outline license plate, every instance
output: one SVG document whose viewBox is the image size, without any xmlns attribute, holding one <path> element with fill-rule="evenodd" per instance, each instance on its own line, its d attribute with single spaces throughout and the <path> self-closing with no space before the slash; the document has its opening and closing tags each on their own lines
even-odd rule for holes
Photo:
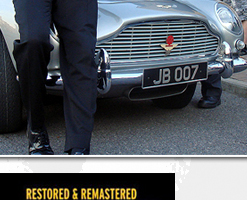
<svg viewBox="0 0 247 200">
<path fill-rule="evenodd" d="M 156 87 L 164 86 L 168 85 L 172 85 L 190 82 L 193 82 L 207 79 L 207 63 L 198 63 L 196 64 L 192 64 L 176 66 L 160 68 L 149 69 L 145 69 L 144 71 L 142 85 L 143 88 Z"/>
</svg>

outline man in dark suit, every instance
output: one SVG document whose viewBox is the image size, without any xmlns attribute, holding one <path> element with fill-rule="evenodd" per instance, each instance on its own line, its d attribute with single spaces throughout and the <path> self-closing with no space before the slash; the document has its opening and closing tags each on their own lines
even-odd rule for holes
<svg viewBox="0 0 247 200">
<path fill-rule="evenodd" d="M 50 58 L 50 53 L 54 47 L 49 43 L 50 24 L 53 22 L 57 28 L 60 40 L 60 66 L 64 84 L 64 110 L 66 126 L 66 137 L 65 152 L 78 155 L 89 154 L 91 134 L 93 129 L 93 117 L 96 110 L 97 86 L 97 68 L 94 62 L 94 57 L 96 38 L 97 16 L 97 0 L 13 0 L 16 13 L 16 20 L 19 26 L 20 40 L 16 40 L 14 44 L 14 55 L 17 65 L 20 85 L 23 103 L 27 110 L 28 120 L 28 126 L 27 133 L 29 141 L 29 154 L 34 155 L 50 155 L 54 154 L 50 146 L 45 123 L 44 109 L 43 105 L 46 92 L 45 83 L 47 72 L 47 68 Z"/>
</svg>

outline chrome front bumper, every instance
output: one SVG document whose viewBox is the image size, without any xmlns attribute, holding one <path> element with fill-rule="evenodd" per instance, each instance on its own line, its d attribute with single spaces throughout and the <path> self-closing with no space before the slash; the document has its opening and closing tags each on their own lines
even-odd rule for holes
<svg viewBox="0 0 247 200">
<path fill-rule="evenodd" d="M 99 76 L 100 86 L 98 89 L 99 93 L 102 95 L 106 94 L 110 89 L 111 86 L 119 86 L 119 88 L 132 88 L 141 85 L 142 81 L 143 71 L 142 69 L 130 70 L 115 70 L 115 73 L 112 73 L 110 66 L 110 59 L 106 50 L 101 49 L 96 58 L 96 63 L 98 63 L 98 73 L 104 76 Z M 224 78 L 228 78 L 235 72 L 239 72 L 245 70 L 247 67 L 247 63 L 245 59 L 239 57 L 237 58 L 232 58 L 232 55 L 230 45 L 224 41 L 224 50 L 223 55 L 219 57 L 216 61 L 208 63 L 208 75 L 219 74 Z"/>
<path fill-rule="evenodd" d="M 219 73 L 223 78 L 229 78 L 233 73 L 240 72 L 246 69 L 247 67 L 247 61 L 244 59 L 240 57 L 234 59 L 227 61 L 229 62 L 221 61 L 223 62 L 217 61 L 213 62 L 208 64 L 208 75 L 217 74 Z"/>
<path fill-rule="evenodd" d="M 115 68 L 111 70 L 110 65 L 110 59 L 106 50 L 102 48 L 97 55 L 95 59 L 96 63 L 98 66 L 98 89 L 99 97 L 116 97 L 125 96 L 129 97 L 132 90 L 136 88 L 140 88 L 142 84 L 143 72 L 143 68 L 137 68 L 130 70 L 125 68 L 119 69 Z M 242 71 L 247 68 L 247 64 L 246 60 L 240 57 L 236 58 L 233 58 L 230 50 L 226 48 L 225 54 L 215 61 L 213 62 L 208 62 L 208 75 L 219 74 L 224 78 L 229 78 L 233 73 Z M 49 93 L 57 94 L 57 91 L 62 91 L 63 82 L 61 77 L 59 77 L 56 82 L 55 85 L 47 87 Z"/>
</svg>

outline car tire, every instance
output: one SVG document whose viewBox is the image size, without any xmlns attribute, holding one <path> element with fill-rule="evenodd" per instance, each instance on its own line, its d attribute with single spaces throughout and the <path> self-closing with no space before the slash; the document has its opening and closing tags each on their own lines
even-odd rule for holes
<svg viewBox="0 0 247 200">
<path fill-rule="evenodd" d="M 16 75 L 17 75 L 15 70 L 5 41 L 1 32 L 0 30 L 0 133 L 4 133 L 13 132 L 18 130 L 21 128 L 22 120 L 22 106 L 20 94 L 19 84 L 17 80 L 16 79 Z"/>
<path fill-rule="evenodd" d="M 157 99 L 153 99 L 154 104 L 159 107 L 165 109 L 180 109 L 186 107 L 190 102 L 194 94 L 196 87 L 196 83 L 195 83 L 188 85 L 188 86 L 184 92 L 178 95 L 168 97 Z"/>
</svg>

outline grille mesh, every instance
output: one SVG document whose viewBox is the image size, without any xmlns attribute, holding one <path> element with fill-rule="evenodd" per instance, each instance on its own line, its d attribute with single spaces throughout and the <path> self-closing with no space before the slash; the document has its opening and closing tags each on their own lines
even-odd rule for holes
<svg viewBox="0 0 247 200">
<path fill-rule="evenodd" d="M 112 40 L 108 42 L 96 46 L 96 52 L 101 48 L 105 48 L 109 54 L 112 62 L 117 62 L 142 61 L 163 59 L 166 52 L 160 45 L 162 44 L 166 44 L 166 40 L 169 35 L 171 35 L 175 38 L 173 43 L 179 45 L 171 51 L 169 57 L 183 56 L 190 55 L 210 55 L 216 52 L 219 44 L 218 38 L 214 36 L 209 33 L 204 25 L 193 21 L 179 21 L 177 22 L 153 22 L 145 23 L 129 27 L 124 30 L 116 37 Z"/>
</svg>

